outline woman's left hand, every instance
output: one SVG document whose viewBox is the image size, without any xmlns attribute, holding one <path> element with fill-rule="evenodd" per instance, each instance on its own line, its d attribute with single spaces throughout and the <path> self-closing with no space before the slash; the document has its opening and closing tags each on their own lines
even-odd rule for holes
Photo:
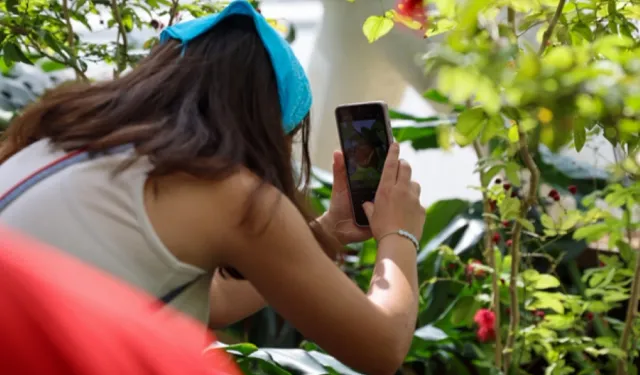
<svg viewBox="0 0 640 375">
<path fill-rule="evenodd" d="M 347 179 L 347 173 L 344 158 L 341 151 L 335 151 L 333 155 L 333 185 L 329 209 L 318 219 L 319 222 L 326 231 L 333 235 L 338 241 L 344 245 L 351 243 L 360 242 L 364 241 L 372 237 L 370 229 L 357 226 L 354 222 Z"/>
</svg>

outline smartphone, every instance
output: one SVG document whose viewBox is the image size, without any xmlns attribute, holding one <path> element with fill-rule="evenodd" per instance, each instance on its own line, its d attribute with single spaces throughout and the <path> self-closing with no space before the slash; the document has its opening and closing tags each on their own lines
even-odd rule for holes
<svg viewBox="0 0 640 375">
<path fill-rule="evenodd" d="M 341 147 L 344 156 L 354 221 L 357 226 L 368 227 L 369 223 L 361 205 L 368 201 L 374 201 L 376 192 L 379 184 L 389 147 L 393 141 L 387 104 L 381 101 L 372 102 L 348 104 L 342 105 L 336 108 L 335 113 Z"/>
</svg>

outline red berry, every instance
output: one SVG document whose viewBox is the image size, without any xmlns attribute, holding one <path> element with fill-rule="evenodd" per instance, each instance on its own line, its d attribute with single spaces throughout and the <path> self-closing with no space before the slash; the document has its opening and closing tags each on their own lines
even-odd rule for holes
<svg viewBox="0 0 640 375">
<path fill-rule="evenodd" d="M 505 242 L 506 247 L 511 247 L 512 245 L 512 241 L 513 240 L 509 239 Z"/>
<path fill-rule="evenodd" d="M 497 204 L 495 200 L 489 200 L 490 211 L 492 212 L 496 210 Z"/>
<path fill-rule="evenodd" d="M 475 266 L 478 265 L 482 265 L 482 262 L 478 260 L 472 260 L 467 266 L 465 272 L 467 276 L 469 278 L 473 276 L 478 277 L 484 277 L 486 273 L 483 269 Z"/>
<path fill-rule="evenodd" d="M 503 186 L 504 190 L 510 190 L 512 186 L 510 183 L 504 183 Z"/>
<path fill-rule="evenodd" d="M 510 222 L 509 224 L 509 221 L 503 221 L 502 224 L 505 228 L 509 226 Z"/>
<path fill-rule="evenodd" d="M 494 243 L 496 243 L 500 242 L 501 237 L 499 233 L 494 233 L 492 239 Z"/>
<path fill-rule="evenodd" d="M 556 197 L 554 196 L 559 196 L 559 194 L 557 190 L 555 189 L 553 189 L 549 191 L 548 196 L 552 198 Z"/>
<path fill-rule="evenodd" d="M 591 312 L 587 312 L 585 315 L 585 317 L 587 320 L 588 321 L 592 321 L 594 317 L 594 314 Z"/>
<path fill-rule="evenodd" d="M 577 193 L 577 186 L 575 185 L 572 185 L 568 186 L 568 189 L 571 194 L 574 195 Z"/>
<path fill-rule="evenodd" d="M 545 314 L 544 311 L 540 310 L 535 310 L 534 313 L 535 316 L 539 318 L 544 318 Z"/>
<path fill-rule="evenodd" d="M 557 202 L 560 201 L 561 197 L 558 195 L 554 195 L 552 198 L 553 200 Z"/>
</svg>

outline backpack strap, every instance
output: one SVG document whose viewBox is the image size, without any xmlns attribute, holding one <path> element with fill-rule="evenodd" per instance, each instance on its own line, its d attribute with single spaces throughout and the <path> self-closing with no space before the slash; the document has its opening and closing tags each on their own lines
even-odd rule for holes
<svg viewBox="0 0 640 375">
<path fill-rule="evenodd" d="M 94 158 L 98 156 L 110 155 L 124 152 L 133 149 L 132 145 L 128 144 L 119 146 L 100 152 L 90 152 L 81 149 L 69 153 L 59 158 L 40 168 L 20 181 L 4 193 L 0 195 L 0 213 L 19 197 L 41 181 L 71 166 Z M 163 296 L 159 298 L 163 303 L 168 304 L 199 279 L 197 276 L 196 278 L 188 282 L 173 289 Z"/>
</svg>

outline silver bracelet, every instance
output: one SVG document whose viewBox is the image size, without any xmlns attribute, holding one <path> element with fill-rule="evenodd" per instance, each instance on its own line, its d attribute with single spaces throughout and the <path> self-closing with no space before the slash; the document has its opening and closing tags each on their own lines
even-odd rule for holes
<svg viewBox="0 0 640 375">
<path fill-rule="evenodd" d="M 400 230 L 395 231 L 387 233 L 383 235 L 378 239 L 377 240 L 378 243 L 383 239 L 388 236 L 393 235 L 398 235 L 407 239 L 411 241 L 415 247 L 417 252 L 421 251 L 420 250 L 420 246 L 419 242 L 416 237 L 412 234 L 405 230 L 400 229 Z"/>
</svg>

